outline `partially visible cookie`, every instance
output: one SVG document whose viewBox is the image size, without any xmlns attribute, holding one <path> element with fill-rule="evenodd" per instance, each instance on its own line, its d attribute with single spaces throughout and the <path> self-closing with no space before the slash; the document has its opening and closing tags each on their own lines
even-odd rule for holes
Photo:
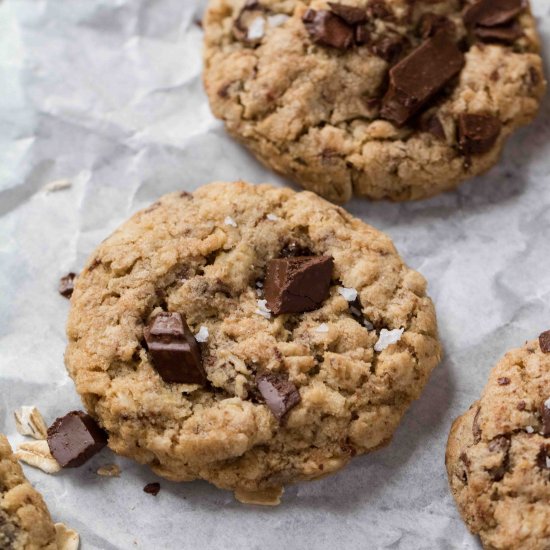
<svg viewBox="0 0 550 550">
<path fill-rule="evenodd" d="M 387 198 L 398 201 L 425 198 L 455 187 L 462 181 L 486 171 L 496 163 L 507 137 L 518 127 L 529 122 L 536 114 L 545 86 L 536 27 L 527 2 L 520 0 L 497 1 L 489 0 L 339 0 L 211 0 L 205 20 L 205 66 L 204 81 L 214 115 L 223 120 L 228 131 L 252 150 L 263 163 L 331 201 L 343 202 L 355 194 L 377 199 Z"/>
<path fill-rule="evenodd" d="M 30 484 L 26 479 L 21 467 L 13 455 L 8 440 L 0 433 L 0 549 L 5 550 L 57 550 L 56 530 L 46 506 L 41 496 Z"/>
<path fill-rule="evenodd" d="M 405 265 L 388 237 L 314 194 L 240 182 L 207 184 L 193 193 L 171 193 L 130 219 L 98 247 L 77 280 L 71 300 L 66 365 L 88 410 L 109 433 L 109 445 L 114 451 L 150 465 L 156 473 L 172 480 L 204 479 L 234 492 L 240 501 L 275 504 L 285 484 L 322 477 L 343 467 L 355 455 L 370 452 L 388 443 L 411 401 L 417 398 L 440 357 L 435 314 L 423 277 Z"/>
<path fill-rule="evenodd" d="M 529 341 L 524 347 L 508 352 L 491 372 L 489 381 L 480 399 L 463 415 L 453 423 L 447 446 L 446 462 L 450 486 L 461 514 L 471 531 L 479 535 L 485 548 L 499 550 L 548 550 L 550 546 L 550 332 L 541 334 L 539 340 Z"/>
</svg>

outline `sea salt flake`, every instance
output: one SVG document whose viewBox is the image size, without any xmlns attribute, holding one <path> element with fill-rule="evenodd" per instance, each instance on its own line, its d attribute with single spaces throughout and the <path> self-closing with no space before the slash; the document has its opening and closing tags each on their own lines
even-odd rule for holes
<svg viewBox="0 0 550 550">
<path fill-rule="evenodd" d="M 271 312 L 267 307 L 267 300 L 263 299 L 265 300 L 257 300 L 257 304 L 258 308 L 255 310 L 255 314 L 256 313 L 263 316 L 268 319 L 272 318 L 271 317 Z"/>
<path fill-rule="evenodd" d="M 207 327 L 205 326 L 201 326 L 199 331 L 196 333 L 195 337 L 196 341 L 200 343 L 204 343 L 208 341 L 209 335 L 209 331 Z"/>
<path fill-rule="evenodd" d="M 248 28 L 247 35 L 247 39 L 251 41 L 260 39 L 264 36 L 265 32 L 265 19 L 261 16 L 256 17 L 250 24 Z"/>
<path fill-rule="evenodd" d="M 329 328 L 327 324 L 325 323 L 321 323 L 315 330 L 315 332 L 320 333 L 327 333 L 329 332 Z"/>
<path fill-rule="evenodd" d="M 229 226 L 236 227 L 237 227 L 237 223 L 236 222 L 232 217 L 228 216 L 224 219 L 224 224 Z"/>
<path fill-rule="evenodd" d="M 357 299 L 358 293 L 356 289 L 352 288 L 340 287 L 338 290 L 339 294 L 343 296 L 348 302 L 353 302 Z"/>
<path fill-rule="evenodd" d="M 277 27 L 282 25 L 290 18 L 288 15 L 284 14 L 274 14 L 276 15 L 272 15 L 268 16 L 267 20 L 269 28 L 270 27 Z"/>
<path fill-rule="evenodd" d="M 546 456 L 548 457 L 545 457 L 546 463 L 546 468 L 550 469 L 550 457 Z"/>
<path fill-rule="evenodd" d="M 256 285 L 258 288 L 262 288 L 263 287 L 263 283 L 261 281 L 257 281 L 256 284 Z"/>
<path fill-rule="evenodd" d="M 374 326 L 372 322 L 367 319 L 364 319 L 363 323 L 365 327 L 368 331 L 370 331 L 374 329 Z"/>
<path fill-rule="evenodd" d="M 534 429 L 532 426 L 527 426 L 525 429 L 527 433 L 531 434 L 534 433 L 535 430 Z"/>
<path fill-rule="evenodd" d="M 266 215 L 266 218 L 271 221 L 278 221 L 280 218 L 274 214 L 270 213 Z"/>
<path fill-rule="evenodd" d="M 550 409 L 550 396 L 544 403 L 544 407 Z"/>
<path fill-rule="evenodd" d="M 401 338 L 404 332 L 404 328 L 391 330 L 382 329 L 380 333 L 379 338 L 377 342 L 374 347 L 375 352 L 380 352 L 384 350 L 388 347 L 398 342 Z"/>
</svg>

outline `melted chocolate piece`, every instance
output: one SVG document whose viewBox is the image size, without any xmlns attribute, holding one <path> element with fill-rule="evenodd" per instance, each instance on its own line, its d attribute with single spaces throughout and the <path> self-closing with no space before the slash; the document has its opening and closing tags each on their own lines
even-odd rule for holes
<svg viewBox="0 0 550 550">
<path fill-rule="evenodd" d="M 62 417 L 57 418 L 47 431 L 47 442 L 52 455 L 63 468 L 79 467 L 107 445 L 107 435 L 91 416 L 81 411 L 72 411 Z"/>
<path fill-rule="evenodd" d="M 273 373 L 267 373 L 258 376 L 256 380 L 257 387 L 265 402 L 279 423 L 283 422 L 288 412 L 301 401 L 300 395 L 293 383 L 289 381 L 285 375 Z"/>
<path fill-rule="evenodd" d="M 74 290 L 74 282 L 76 278 L 76 274 L 72 272 L 61 278 L 58 287 L 59 293 L 63 296 L 67 298 L 71 298 Z"/>
<path fill-rule="evenodd" d="M 544 332 L 539 335 L 539 342 L 540 348 L 543 353 L 550 353 L 550 330 Z"/>
<path fill-rule="evenodd" d="M 501 481 L 508 469 L 509 463 L 509 451 L 511 444 L 510 440 L 504 436 L 498 436 L 489 443 L 489 451 L 495 453 L 499 453 L 503 454 L 500 464 L 487 470 L 494 481 Z"/>
<path fill-rule="evenodd" d="M 276 315 L 283 313 L 300 313 L 317 309 L 328 296 L 333 269 L 333 258 L 326 256 L 314 256 L 312 257 L 302 257 L 275 259 L 268 262 L 264 286 L 264 290 L 268 308 Z"/>
<path fill-rule="evenodd" d="M 400 126 L 406 123 L 411 117 L 428 104 L 431 99 L 460 72 L 464 64 L 464 56 L 447 32 L 439 32 L 433 37 L 427 40 L 390 70 L 390 86 L 384 98 L 381 112 L 382 116 Z"/>
<path fill-rule="evenodd" d="M 144 486 L 143 491 L 154 496 L 157 496 L 161 488 L 160 483 L 156 482 L 152 482 L 154 483 L 148 483 L 148 484 Z"/>
<path fill-rule="evenodd" d="M 482 41 L 485 42 L 494 42 L 513 43 L 523 35 L 523 31 L 518 22 L 513 22 L 509 24 L 492 27 L 478 26 L 474 29 L 474 35 Z"/>
<path fill-rule="evenodd" d="M 144 336 L 153 365 L 164 381 L 168 383 L 206 384 L 206 375 L 202 364 L 200 348 L 182 315 L 178 313 L 159 313 L 144 330 Z"/>
<path fill-rule="evenodd" d="M 544 437 L 550 437 L 550 406 L 546 403 L 550 403 L 550 396 L 541 404 L 540 411 L 542 423 L 542 430 L 541 432 Z"/>
<path fill-rule="evenodd" d="M 468 156 L 487 153 L 493 146 L 497 140 L 500 134 L 502 125 L 499 119 L 492 115 L 466 114 L 459 115 L 458 124 L 458 137 L 459 145 L 463 153 Z"/>
<path fill-rule="evenodd" d="M 466 9 L 463 18 L 464 22 L 467 27 L 472 27 L 475 25 L 481 25 L 487 27 L 492 27 L 505 24 L 512 20 L 523 10 L 524 6 L 523 0 L 480 0 Z"/>
<path fill-rule="evenodd" d="M 331 11 L 337 15 L 350 25 L 357 25 L 362 24 L 367 22 L 367 15 L 366 10 L 359 8 L 351 6 L 333 2 L 327 2 L 330 7 Z"/>
<path fill-rule="evenodd" d="M 318 10 L 308 9 L 303 16 L 303 22 L 313 42 L 322 45 L 344 50 L 349 48 L 353 45 L 354 39 L 354 29 L 341 18 L 330 11 L 326 10 Z"/>
</svg>

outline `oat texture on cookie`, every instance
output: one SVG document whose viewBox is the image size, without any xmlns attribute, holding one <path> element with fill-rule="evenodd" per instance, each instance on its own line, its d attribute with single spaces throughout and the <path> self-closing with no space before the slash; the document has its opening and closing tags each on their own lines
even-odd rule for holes
<svg viewBox="0 0 550 550">
<path fill-rule="evenodd" d="M 479 535 L 484 548 L 499 550 L 547 550 L 550 546 L 550 349 L 545 338 L 550 332 L 541 334 L 539 339 L 528 342 L 521 348 L 509 351 L 494 368 L 480 399 L 453 424 L 447 446 L 446 462 L 450 486 L 460 512 L 471 531 Z"/>
<path fill-rule="evenodd" d="M 441 355 L 434 310 L 422 276 L 405 266 L 389 238 L 314 194 L 239 182 L 207 184 L 193 193 L 171 193 L 137 214 L 98 247 L 79 276 L 71 299 L 66 364 L 86 407 L 108 433 L 111 449 L 151 466 L 156 473 L 173 480 L 205 479 L 249 502 L 274 503 L 285 484 L 323 476 L 344 466 L 355 455 L 369 452 L 387 444 L 410 402 L 417 398 Z"/>
<path fill-rule="evenodd" d="M 355 194 L 377 199 L 407 200 L 425 198 L 455 187 L 458 183 L 483 172 L 496 163 L 507 137 L 517 128 L 533 119 L 546 88 L 535 23 L 526 0 L 343 0 L 334 3 L 323 0 L 210 0 L 205 22 L 205 85 L 214 115 L 223 120 L 228 131 L 252 150 L 265 165 L 333 201 L 342 203 Z"/>
<path fill-rule="evenodd" d="M 10 445 L 6 438 L 0 433 L 0 548 L 7 550 L 57 550 L 56 531 L 46 506 L 40 494 L 29 484 L 24 475 L 21 467 L 13 455 Z"/>
</svg>

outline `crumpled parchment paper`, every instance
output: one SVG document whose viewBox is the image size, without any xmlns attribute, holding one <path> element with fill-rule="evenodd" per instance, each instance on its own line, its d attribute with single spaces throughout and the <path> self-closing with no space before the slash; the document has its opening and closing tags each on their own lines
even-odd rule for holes
<svg viewBox="0 0 550 550">
<path fill-rule="evenodd" d="M 158 479 L 148 469 L 104 451 L 83 467 L 50 476 L 26 466 L 26 473 L 45 497 L 54 518 L 80 531 L 83 549 L 214 549 L 251 548 L 470 549 L 479 547 L 461 521 L 448 490 L 443 458 L 450 422 L 477 398 L 494 363 L 504 352 L 550 328 L 550 101 L 547 97 L 537 121 L 511 138 L 500 165 L 485 176 L 463 185 L 458 191 L 413 204 L 371 203 L 357 199 L 347 206 L 352 213 L 391 235 L 405 260 L 428 278 L 446 354 L 419 401 L 410 410 L 389 448 L 354 460 L 348 468 L 325 480 L 289 487 L 279 508 L 246 507 L 236 502 L 231 495 L 202 482 L 177 484 Z M 286 183 L 260 166 L 246 151 L 230 139 L 210 113 L 201 82 L 202 15 L 206 0 L 5 0 L 0 3 L 0 428 L 14 445 L 23 440 L 16 432 L 12 412 L 20 405 L 37 405 L 48 422 L 81 404 L 63 365 L 68 302 L 57 294 L 58 278 L 70 270 L 78 271 L 95 246 L 132 213 L 170 190 L 192 189 L 215 179 Z M 550 52 L 550 8 L 546 0 L 532 0 L 546 50 Z M 115 462 L 122 468 L 121 478 L 100 477 L 95 472 L 99 466 Z M 163 489 L 156 498 L 142 492 L 144 484 L 159 480 Z M 53 181 L 59 190 L 43 189 Z"/>
</svg>

